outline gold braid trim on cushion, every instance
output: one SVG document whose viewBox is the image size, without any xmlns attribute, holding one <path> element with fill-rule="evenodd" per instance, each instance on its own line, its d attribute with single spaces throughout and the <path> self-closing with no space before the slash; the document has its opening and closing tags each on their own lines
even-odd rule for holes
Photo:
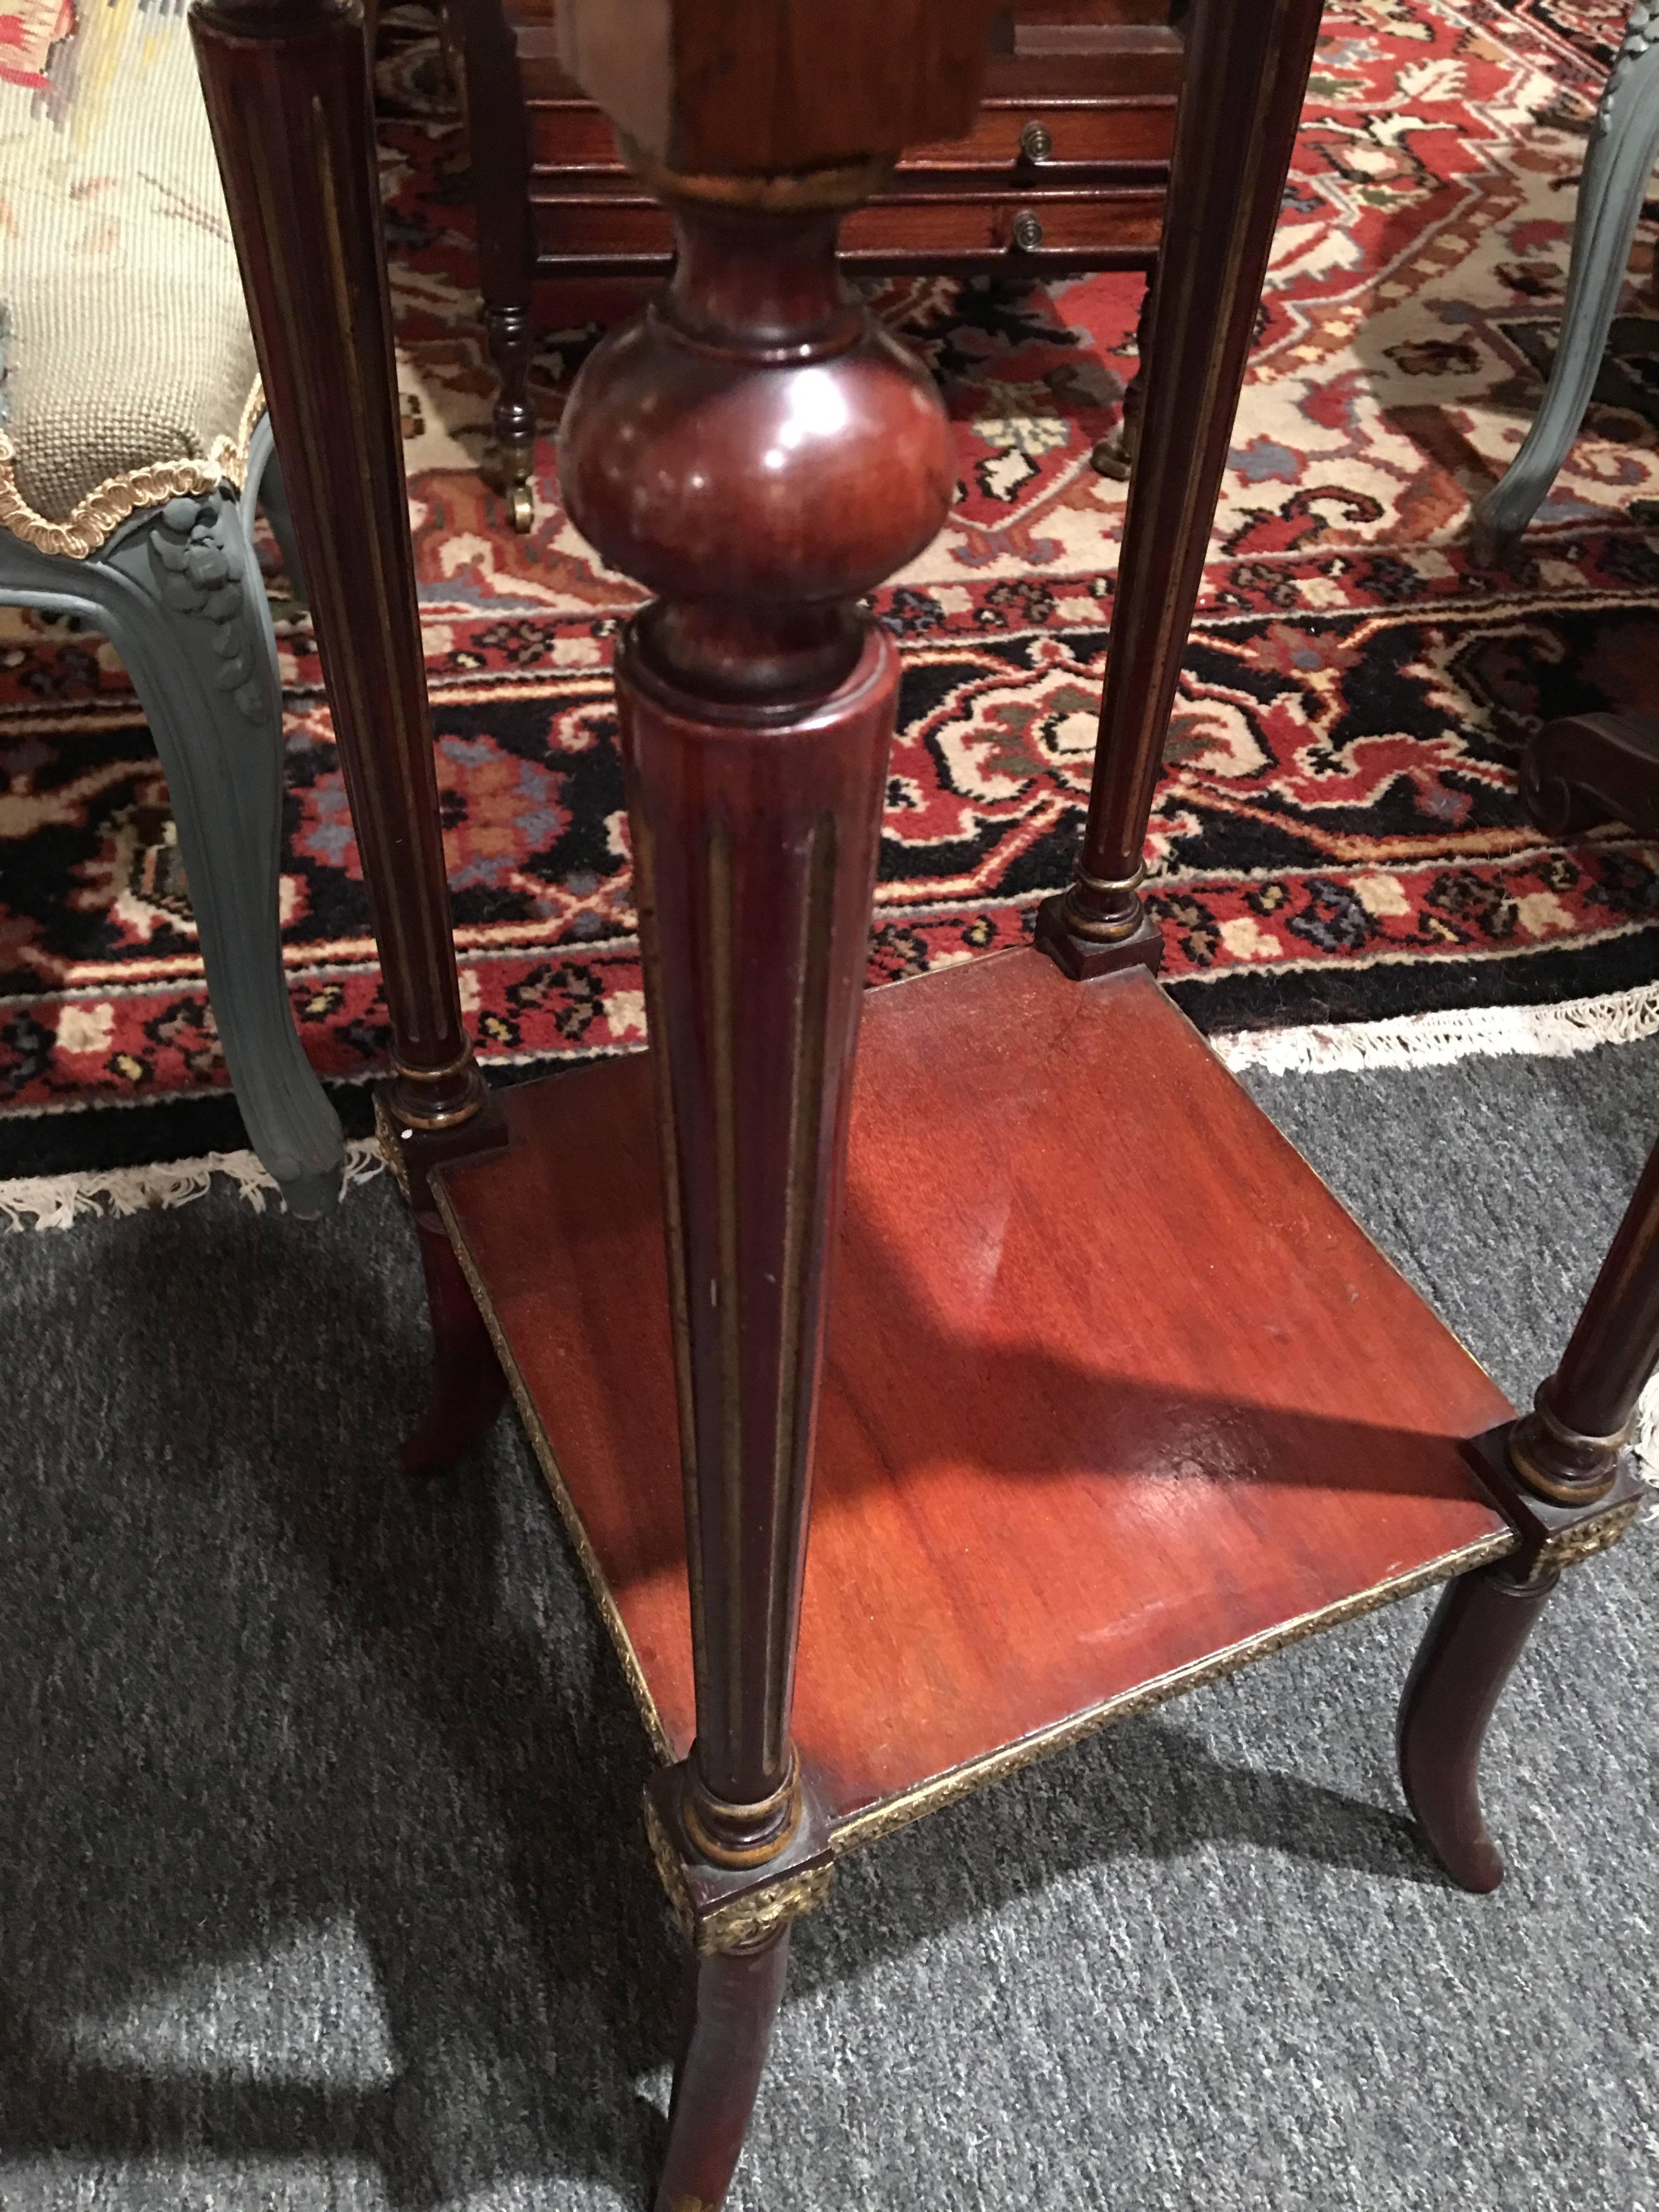
<svg viewBox="0 0 1659 2212">
<path fill-rule="evenodd" d="M 115 528 L 134 513 L 177 497 L 208 494 L 227 479 L 240 489 L 244 478 L 249 441 L 264 404 L 262 386 L 256 379 L 234 437 L 215 438 L 207 458 L 154 463 L 106 479 L 79 501 L 66 520 L 56 520 L 39 514 L 27 501 L 15 483 L 15 448 L 0 430 L 0 526 L 43 553 L 82 559 L 96 550 Z"/>
</svg>

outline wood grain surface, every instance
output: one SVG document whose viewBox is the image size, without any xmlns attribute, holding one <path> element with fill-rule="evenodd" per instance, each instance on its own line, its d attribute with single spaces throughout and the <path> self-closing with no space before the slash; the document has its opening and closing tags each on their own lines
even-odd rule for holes
<svg viewBox="0 0 1659 2212">
<path fill-rule="evenodd" d="M 1139 970 L 1080 987 L 1025 950 L 875 992 L 866 1000 L 823 1394 L 795 1712 L 799 1751 L 838 1826 L 873 1828 L 1025 1749 L 1346 1611 L 1504 1553 L 1513 1540 L 1459 1456 L 1458 1443 L 1510 1417 L 1504 1398 Z M 443 1172 L 443 1201 L 550 1466 L 573 1508 L 670 1755 L 684 1756 L 694 1729 L 678 1444 L 648 1071 L 643 1054 L 593 1065 L 507 1093 L 510 1152 Z"/>
</svg>

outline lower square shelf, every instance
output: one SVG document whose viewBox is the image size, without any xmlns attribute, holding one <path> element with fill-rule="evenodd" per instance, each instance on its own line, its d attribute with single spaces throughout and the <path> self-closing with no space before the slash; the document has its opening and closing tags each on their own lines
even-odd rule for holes
<svg viewBox="0 0 1659 2212">
<path fill-rule="evenodd" d="M 842 1843 L 872 1835 L 1096 1727 L 1335 1621 L 1508 1552 L 1514 1540 L 1460 1454 L 1461 1443 L 1511 1416 L 1509 1403 L 1139 969 L 1079 986 L 1036 951 L 1015 951 L 872 993 L 866 1003 L 823 1397 L 795 1709 L 795 1738 Z M 678 1445 L 649 1069 L 644 1054 L 591 1065 L 506 1092 L 508 1149 L 442 1172 L 440 1202 L 661 1756 L 684 1757 L 695 1732 Z"/>
</svg>

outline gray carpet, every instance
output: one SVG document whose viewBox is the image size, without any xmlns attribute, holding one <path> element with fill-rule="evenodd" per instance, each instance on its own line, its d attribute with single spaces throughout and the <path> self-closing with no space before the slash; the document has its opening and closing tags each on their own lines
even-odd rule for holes
<svg viewBox="0 0 1659 2212">
<path fill-rule="evenodd" d="M 58 1235 L 0 1237 L 6 1373 L 0 1530 L 0 2195 L 5 2212 L 289 2212 L 639 2207 L 659 2140 L 677 1956 L 640 1838 L 643 1746 L 523 1445 L 509 1420 L 453 1485 L 412 1489 L 396 1474 L 392 1441 L 420 1387 L 424 1357 L 410 1239 L 385 1181 L 316 1232 L 229 1197 Z M 1650 1524 L 1564 1588 L 1492 1743 L 1490 1802 L 1513 1872 L 1490 1900 L 1450 1890 L 1405 1827 L 1390 1760 L 1391 1710 L 1427 1601 L 1411 1601 L 1115 1731 L 848 1864 L 830 1910 L 804 1930 L 735 2207 L 743 2212 L 899 2208 L 1576 2208 L 1657 2212 L 1654 1529 Z M 1560 1061 L 1475 1061 L 1424 1073 L 1252 1080 L 1263 1102 L 1513 1393 L 1550 1364 L 1658 1118 L 1659 1043 Z"/>
</svg>

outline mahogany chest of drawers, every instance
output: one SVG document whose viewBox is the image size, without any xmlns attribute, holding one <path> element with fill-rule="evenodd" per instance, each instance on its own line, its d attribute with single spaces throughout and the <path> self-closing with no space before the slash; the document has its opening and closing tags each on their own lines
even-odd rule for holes
<svg viewBox="0 0 1659 2212">
<path fill-rule="evenodd" d="M 842 260 L 869 273 L 1005 274 L 1014 278 L 1115 268 L 1151 270 L 1156 260 L 1182 66 L 1182 0 L 1023 0 L 997 21 L 986 101 L 966 138 L 914 148 L 899 165 L 890 190 L 854 213 L 842 228 Z M 560 66 L 556 0 L 460 0 L 486 328 L 503 386 L 495 422 L 516 520 L 527 528 L 533 416 L 526 392 L 533 339 L 531 292 L 536 278 L 660 274 L 672 258 L 670 217 L 621 161 L 611 124 Z"/>
</svg>

